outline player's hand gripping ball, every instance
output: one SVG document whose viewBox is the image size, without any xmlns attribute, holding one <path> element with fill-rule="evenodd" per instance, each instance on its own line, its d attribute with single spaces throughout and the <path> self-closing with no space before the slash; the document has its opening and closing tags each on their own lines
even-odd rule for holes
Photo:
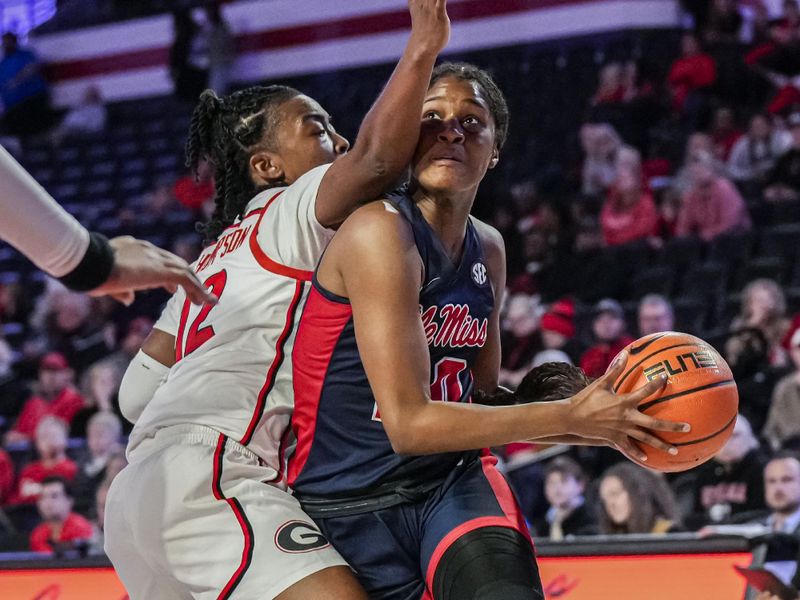
<svg viewBox="0 0 800 600">
<path fill-rule="evenodd" d="M 613 387 L 616 393 L 629 393 L 653 379 L 666 374 L 669 382 L 658 395 L 649 397 L 639 404 L 639 410 L 647 415 L 661 419 L 691 423 L 691 431 L 687 433 L 657 432 L 660 438 L 679 448 L 676 457 L 645 444 L 638 444 L 648 457 L 643 466 L 665 472 L 685 471 L 709 460 L 725 443 L 733 432 L 738 410 L 738 391 L 730 367 L 715 349 L 699 338 L 679 332 L 661 332 L 642 337 L 626 347 L 628 358 L 624 371 Z"/>
</svg>

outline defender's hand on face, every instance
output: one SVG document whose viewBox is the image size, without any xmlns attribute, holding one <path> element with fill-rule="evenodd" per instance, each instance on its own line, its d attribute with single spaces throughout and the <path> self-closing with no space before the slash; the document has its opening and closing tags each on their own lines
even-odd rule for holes
<svg viewBox="0 0 800 600">
<path fill-rule="evenodd" d="M 644 452 L 635 445 L 633 439 L 668 452 L 677 453 L 677 449 L 659 439 L 651 431 L 685 432 L 690 430 L 689 424 L 655 419 L 640 412 L 638 406 L 640 402 L 663 389 L 666 384 L 666 378 L 656 379 L 629 394 L 618 395 L 613 392 L 613 384 L 623 372 L 626 356 L 622 354 L 603 376 L 570 399 L 569 422 L 569 432 L 584 437 L 608 440 L 625 454 L 643 461 L 647 458 Z"/>
<path fill-rule="evenodd" d="M 446 0 L 409 0 L 409 9 L 412 23 L 411 38 L 408 45 L 418 47 L 437 54 L 447 45 L 450 35 L 450 23 L 446 8 Z"/>
<path fill-rule="evenodd" d="M 183 287 L 189 299 L 196 304 L 208 303 L 215 304 L 218 300 L 204 288 L 186 261 L 145 241 L 136 239 L 130 236 L 120 236 L 109 241 L 114 251 L 114 265 L 111 275 L 105 283 L 92 291 L 91 295 L 110 295 L 124 304 L 130 304 L 133 300 L 135 291 L 162 287 L 171 293 L 175 292 L 178 286 Z"/>
</svg>

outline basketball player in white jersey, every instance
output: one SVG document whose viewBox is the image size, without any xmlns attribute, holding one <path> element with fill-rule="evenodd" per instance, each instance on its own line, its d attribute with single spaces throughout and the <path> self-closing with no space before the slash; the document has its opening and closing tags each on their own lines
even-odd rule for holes
<svg viewBox="0 0 800 600">
<path fill-rule="evenodd" d="M 203 598 L 366 599 L 350 569 L 286 490 L 284 469 L 293 403 L 290 363 L 296 324 L 310 286 L 311 274 L 334 230 L 362 202 L 373 199 L 396 184 L 412 156 L 420 132 L 419 114 L 436 57 L 450 36 L 445 0 L 409 0 L 412 26 L 410 39 L 389 83 L 364 120 L 353 150 L 333 128 L 328 114 L 314 100 L 284 86 L 254 87 L 220 99 L 205 91 L 193 116 L 186 156 L 193 167 L 208 159 L 215 167 L 217 208 L 204 233 L 214 242 L 203 251 L 194 269 L 220 303 L 195 308 L 180 291 L 173 297 L 143 349 L 128 369 L 120 396 L 124 415 L 136 423 L 128 446 L 129 465 L 113 481 L 106 504 L 106 550 L 132 599 Z"/>
</svg>

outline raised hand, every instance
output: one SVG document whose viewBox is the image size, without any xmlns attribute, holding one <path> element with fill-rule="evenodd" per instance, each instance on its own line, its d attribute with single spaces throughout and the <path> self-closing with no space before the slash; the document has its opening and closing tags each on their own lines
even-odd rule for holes
<svg viewBox="0 0 800 600">
<path fill-rule="evenodd" d="M 409 47 L 418 47 L 437 54 L 446 47 L 450 37 L 450 22 L 446 8 L 446 0 L 409 0 L 409 10 L 412 22 L 411 37 L 409 41 Z"/>
<path fill-rule="evenodd" d="M 216 298 L 207 291 L 197 278 L 190 266 L 182 259 L 145 241 L 128 236 L 120 236 L 109 241 L 114 251 L 114 267 L 107 281 L 103 285 L 91 291 L 91 295 L 109 295 L 127 305 L 133 301 L 135 291 L 161 287 L 173 294 L 179 285 L 184 288 L 188 298 L 195 304 L 216 303 Z"/>
<path fill-rule="evenodd" d="M 653 432 L 663 431 L 672 432 L 686 432 L 690 430 L 690 424 L 652 418 L 639 411 L 638 406 L 640 402 L 663 389 L 666 384 L 666 378 L 656 379 L 628 394 L 618 395 L 613 392 L 613 384 L 623 372 L 626 358 L 624 352 L 615 361 L 607 373 L 570 399 L 569 421 L 568 426 L 570 433 L 586 438 L 607 440 L 625 454 L 641 461 L 646 461 L 647 456 L 636 444 L 634 440 L 677 455 L 677 448 L 659 439 Z"/>
</svg>

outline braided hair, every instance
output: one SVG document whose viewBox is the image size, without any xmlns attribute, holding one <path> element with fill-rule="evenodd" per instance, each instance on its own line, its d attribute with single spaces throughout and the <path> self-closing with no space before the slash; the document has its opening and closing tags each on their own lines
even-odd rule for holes
<svg viewBox="0 0 800 600">
<path fill-rule="evenodd" d="M 251 87 L 220 98 L 210 89 L 203 92 L 193 113 L 186 148 L 186 164 L 196 176 L 200 164 L 207 160 L 214 166 L 215 196 L 215 209 L 208 223 L 198 225 L 198 231 L 204 235 L 206 244 L 213 242 L 225 228 L 239 218 L 254 195 L 269 186 L 257 186 L 250 176 L 249 160 L 256 147 L 274 149 L 276 144 L 275 135 L 280 118 L 276 107 L 300 94 L 297 90 L 286 86 L 273 85 Z"/>
</svg>

